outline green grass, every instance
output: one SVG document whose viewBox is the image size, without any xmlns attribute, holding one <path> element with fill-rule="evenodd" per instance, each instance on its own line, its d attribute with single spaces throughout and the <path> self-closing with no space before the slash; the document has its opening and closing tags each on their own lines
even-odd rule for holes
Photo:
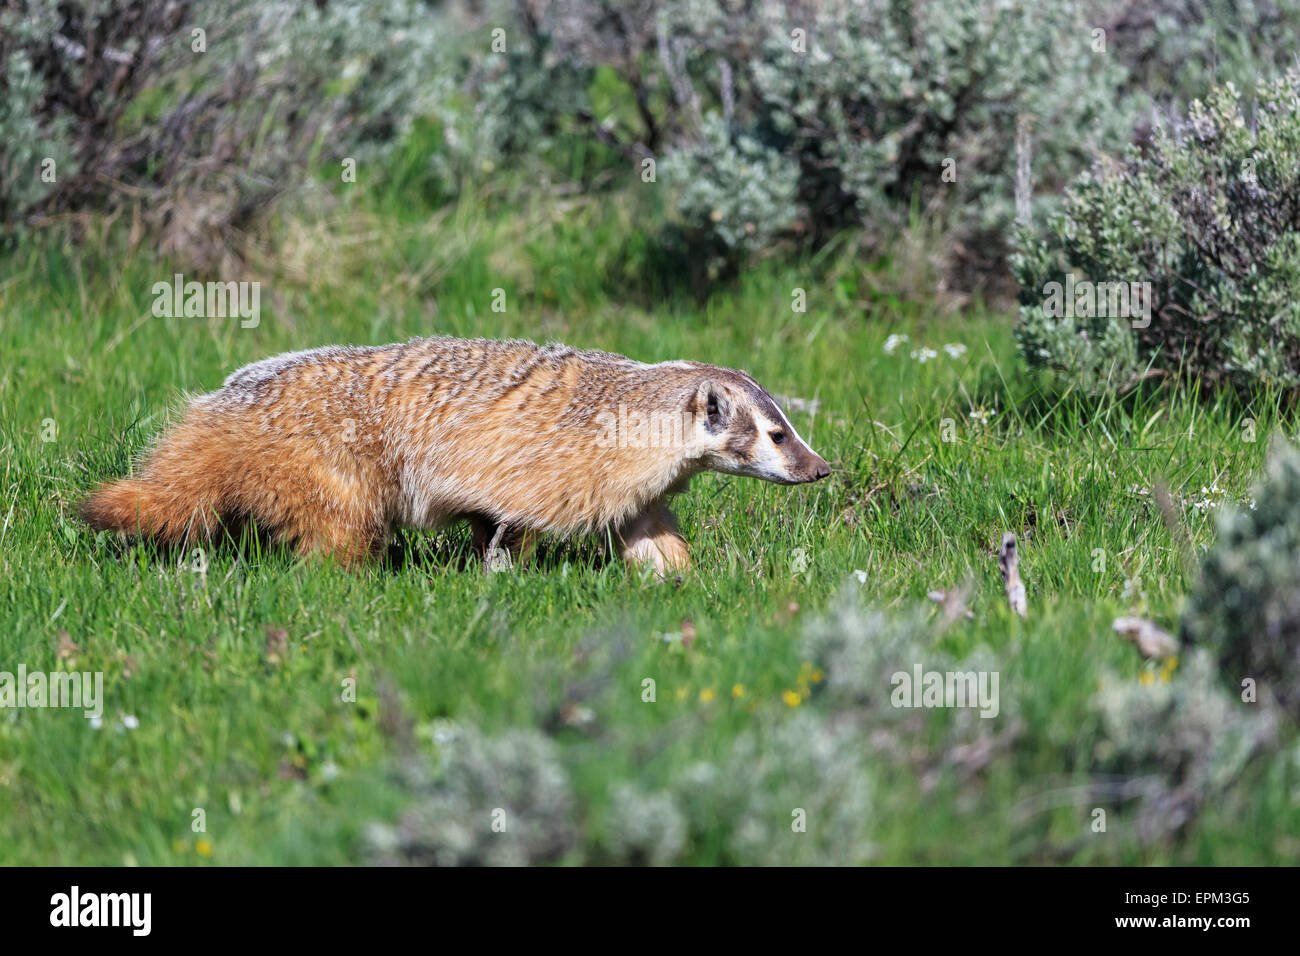
<svg viewBox="0 0 1300 956">
<path fill-rule="evenodd" d="M 906 762 L 878 761 L 867 862 L 1059 862 L 1054 848 L 1086 833 L 1090 803 L 1019 818 L 1013 810 L 1037 793 L 1087 779 L 1078 757 L 1097 730 L 1088 702 L 1106 672 L 1134 682 L 1151 669 L 1109 630 L 1114 616 L 1137 611 L 1173 630 L 1190 575 L 1150 492 L 1166 483 L 1196 549 L 1213 541 L 1213 517 L 1191 506 L 1212 485 L 1241 502 L 1278 421 L 1275 406 L 1152 389 L 1098 403 L 1040 388 L 1015 358 L 1009 315 L 975 305 L 952 311 L 930 306 L 927 289 L 903 299 L 876 287 L 879 271 L 844 258 L 757 267 L 698 301 L 656 273 L 638 202 L 605 198 L 536 201 L 512 210 L 467 200 L 436 213 L 340 209 L 332 219 L 281 223 L 277 245 L 242 278 L 262 278 L 262 322 L 152 318 L 150 286 L 171 276 L 172 266 L 134 253 L 28 249 L 0 264 L 0 669 L 104 671 L 106 710 L 99 729 L 72 710 L 0 710 L 0 864 L 237 864 L 362 862 L 365 824 L 396 820 L 410 797 L 393 767 L 436 755 L 438 719 L 495 733 L 535 727 L 553 738 L 573 789 L 577 842 L 564 860 L 607 859 L 607 811 L 617 782 L 663 790 L 692 765 L 719 761 L 739 735 L 833 709 L 809 679 L 802 649 L 805 629 L 844 588 L 891 612 L 936 614 L 925 593 L 973 581 L 973 619 L 958 621 L 942 640 L 956 654 L 986 646 L 1001 660 L 1003 694 L 1027 725 L 1015 748 L 966 781 L 947 771 L 927 782 Z M 533 569 L 486 577 L 471 564 L 465 529 L 401 535 L 396 560 L 353 574 L 278 550 L 216 549 L 200 574 L 182 556 L 91 534 L 74 520 L 72 504 L 95 483 L 124 473 L 187 393 L 214 389 L 234 367 L 281 351 L 331 343 L 379 343 L 434 333 L 560 340 L 652 361 L 680 357 L 745 368 L 773 392 L 820 402 L 792 420 L 835 470 L 830 480 L 801 489 L 705 475 L 676 504 L 698 566 L 679 583 L 660 584 L 608 560 L 597 539 L 552 544 Z M 1069 862 L 1272 863 L 1296 859 L 1300 822 L 1294 765 L 1276 754 L 1254 762 L 1242 783 L 1172 840 L 1141 845 L 1125 827 L 1125 806 L 1112 807 L 1111 833 L 1071 851 Z M 1007 529 L 1020 536 L 1030 615 L 1023 622 L 1007 611 L 993 550 Z M 732 861 L 720 836 L 702 831 L 684 844 L 681 863 Z M 926 752 L 948 717 L 936 712 L 906 746 Z M 807 313 L 791 311 L 793 288 L 807 290 Z M 644 678 L 658 682 L 658 703 L 641 701 Z M 584 726 L 565 722 L 574 705 L 591 712 Z M 695 627 L 691 647 L 661 637 Z M 489 308 L 496 287 L 507 291 L 506 313 Z M 206 834 L 191 832 L 194 809 L 206 811 Z M 340 699 L 347 677 L 357 679 L 357 702 Z M 1258 441 L 1243 441 L 1244 418 L 1254 419 Z M 58 660 L 62 633 L 79 649 Z M 924 363 L 910 355 L 920 346 L 939 353 Z M 288 632 L 283 651 L 267 635 Z M 909 340 L 887 353 L 891 334 Z"/>
</svg>

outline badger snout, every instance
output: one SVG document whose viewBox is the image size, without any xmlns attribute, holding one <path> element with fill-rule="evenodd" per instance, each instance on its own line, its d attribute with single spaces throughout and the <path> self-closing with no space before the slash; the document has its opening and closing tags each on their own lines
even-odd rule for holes
<svg viewBox="0 0 1300 956">
<path fill-rule="evenodd" d="M 824 479 L 830 475 L 830 467 L 826 461 L 810 449 L 806 449 L 792 462 L 789 471 L 790 483 L 795 484 L 811 483 Z"/>
<path fill-rule="evenodd" d="M 809 483 L 821 480 L 830 475 L 830 467 L 826 461 L 814 453 L 810 453 L 808 462 L 802 472 L 801 483 Z"/>
</svg>

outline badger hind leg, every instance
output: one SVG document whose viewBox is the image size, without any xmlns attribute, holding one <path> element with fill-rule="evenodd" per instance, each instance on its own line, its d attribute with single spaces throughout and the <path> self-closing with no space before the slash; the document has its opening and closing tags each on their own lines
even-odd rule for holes
<svg viewBox="0 0 1300 956">
<path fill-rule="evenodd" d="M 371 527 L 358 526 L 340 522 L 332 522 L 328 520 L 296 535 L 298 553 L 304 556 L 326 556 L 345 568 L 352 568 L 366 563 L 378 554 L 384 542 L 385 532 Z"/>
<path fill-rule="evenodd" d="M 248 495 L 245 503 L 259 525 L 269 529 L 274 540 L 293 544 L 300 555 L 327 557 L 346 569 L 356 567 L 378 556 L 387 538 L 388 528 L 376 477 L 363 466 L 317 460 L 291 467 L 267 468 L 249 484 L 257 490 Z"/>
<path fill-rule="evenodd" d="M 693 565 L 687 543 L 680 531 L 675 517 L 661 499 L 653 502 L 642 511 L 615 529 L 614 536 L 619 545 L 622 558 L 630 564 L 652 566 L 657 577 L 663 578 L 669 573 L 689 570 Z"/>
</svg>

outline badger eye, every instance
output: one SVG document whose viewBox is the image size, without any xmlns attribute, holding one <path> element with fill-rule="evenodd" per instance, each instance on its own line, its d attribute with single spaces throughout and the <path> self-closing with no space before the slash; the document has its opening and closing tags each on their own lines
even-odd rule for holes
<svg viewBox="0 0 1300 956">
<path fill-rule="evenodd" d="M 779 445 L 783 443 L 786 437 L 784 431 L 773 431 L 769 433 L 770 437 L 774 444 Z"/>
</svg>

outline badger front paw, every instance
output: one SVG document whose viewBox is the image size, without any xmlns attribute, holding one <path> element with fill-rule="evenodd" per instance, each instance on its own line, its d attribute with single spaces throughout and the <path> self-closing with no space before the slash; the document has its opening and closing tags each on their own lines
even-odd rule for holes
<svg viewBox="0 0 1300 956">
<path fill-rule="evenodd" d="M 622 558 L 630 564 L 647 565 L 653 568 L 657 577 L 662 579 L 669 573 L 689 570 L 693 565 L 687 543 L 681 534 L 674 515 L 662 502 L 656 502 L 614 531 Z"/>
</svg>

